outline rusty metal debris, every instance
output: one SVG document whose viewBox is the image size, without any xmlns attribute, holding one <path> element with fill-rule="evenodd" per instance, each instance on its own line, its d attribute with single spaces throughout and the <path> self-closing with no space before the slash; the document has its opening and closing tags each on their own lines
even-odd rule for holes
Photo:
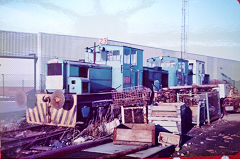
<svg viewBox="0 0 240 159">
<path fill-rule="evenodd" d="M 141 86 L 137 86 L 133 87 L 130 87 L 122 89 L 124 90 L 118 91 L 113 91 L 112 94 L 113 103 L 114 107 L 116 107 L 120 108 L 122 106 L 144 105 L 148 104 L 147 103 L 148 100 L 149 102 L 152 91 L 149 88 Z"/>
<path fill-rule="evenodd" d="M 224 109 L 224 111 L 225 113 L 229 111 L 236 112 L 240 112 L 240 94 L 236 88 L 234 87 L 233 86 L 230 90 L 230 91 L 227 97 L 223 100 L 223 104 L 222 105 Z"/>
<path fill-rule="evenodd" d="M 204 92 L 210 92 L 214 89 L 213 88 L 217 87 L 217 85 L 190 85 L 192 86 L 186 85 L 188 86 L 177 86 L 166 88 L 165 88 L 162 90 L 155 92 L 155 98 L 154 102 L 172 103 L 177 102 L 177 94 L 191 94 L 191 93 L 196 95 L 196 94 Z"/>
</svg>

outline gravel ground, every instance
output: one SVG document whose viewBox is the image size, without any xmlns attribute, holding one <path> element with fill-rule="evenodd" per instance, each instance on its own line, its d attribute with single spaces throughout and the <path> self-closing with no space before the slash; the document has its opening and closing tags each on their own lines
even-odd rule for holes
<svg viewBox="0 0 240 159">
<path fill-rule="evenodd" d="M 184 156 L 188 157 L 199 156 L 214 156 L 233 155 L 240 151 L 240 114 L 230 114 L 221 119 L 213 122 L 209 125 L 204 125 L 200 127 L 194 127 L 190 130 L 185 138 L 186 139 L 188 139 L 184 144 L 180 150 L 173 153 L 171 157 L 179 157 Z"/>
</svg>

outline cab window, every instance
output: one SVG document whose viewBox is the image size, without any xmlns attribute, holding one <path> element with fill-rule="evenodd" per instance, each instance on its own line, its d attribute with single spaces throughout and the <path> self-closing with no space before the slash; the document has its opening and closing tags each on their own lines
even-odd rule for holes
<svg viewBox="0 0 240 159">
<path fill-rule="evenodd" d="M 70 77 L 77 77 L 88 78 L 88 67 L 83 67 L 76 65 L 70 65 Z"/>
<path fill-rule="evenodd" d="M 60 63 L 50 63 L 52 64 L 48 64 L 47 67 L 47 74 L 48 76 L 57 75 L 62 75 L 62 64 Z"/>
</svg>

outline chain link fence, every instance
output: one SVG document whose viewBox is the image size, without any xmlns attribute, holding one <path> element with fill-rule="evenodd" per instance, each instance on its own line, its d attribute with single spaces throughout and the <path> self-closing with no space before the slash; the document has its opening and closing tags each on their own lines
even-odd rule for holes
<svg viewBox="0 0 240 159">
<path fill-rule="evenodd" d="M 16 95 L 16 93 L 21 91 L 26 93 L 33 89 L 34 89 L 34 75 L 32 74 L 0 74 L 0 97 L 5 98 L 14 98 Z"/>
</svg>

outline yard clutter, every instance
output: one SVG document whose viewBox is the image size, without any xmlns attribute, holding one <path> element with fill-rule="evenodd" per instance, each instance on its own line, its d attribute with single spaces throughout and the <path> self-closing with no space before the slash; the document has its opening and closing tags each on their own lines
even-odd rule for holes
<svg viewBox="0 0 240 159">
<path fill-rule="evenodd" d="M 121 113 L 123 124 L 118 127 L 114 129 L 114 144 L 118 144 L 141 145 L 145 144 L 152 145 L 159 145 L 163 146 L 172 145 L 179 147 L 183 144 L 183 136 L 187 134 L 189 130 L 193 127 L 193 123 L 198 125 L 206 123 L 210 124 L 211 121 L 221 118 L 221 113 L 219 93 L 214 88 L 218 86 L 208 85 L 210 86 L 193 86 L 185 88 L 185 86 L 181 86 L 167 90 L 167 96 L 163 96 L 172 100 L 163 100 L 167 103 L 156 102 L 150 105 L 133 105 L 129 106 L 125 105 L 121 107 Z M 152 140 L 151 141 L 151 137 L 156 139 Z M 171 102 L 175 100 L 179 102 Z M 158 99 L 162 99 L 159 96 Z M 154 130 L 152 127 L 154 124 Z"/>
<path fill-rule="evenodd" d="M 236 88 L 232 87 L 231 89 L 230 87 L 230 91 L 226 98 L 223 101 L 223 105 L 225 113 L 228 112 L 240 112 L 240 94 Z"/>
</svg>

